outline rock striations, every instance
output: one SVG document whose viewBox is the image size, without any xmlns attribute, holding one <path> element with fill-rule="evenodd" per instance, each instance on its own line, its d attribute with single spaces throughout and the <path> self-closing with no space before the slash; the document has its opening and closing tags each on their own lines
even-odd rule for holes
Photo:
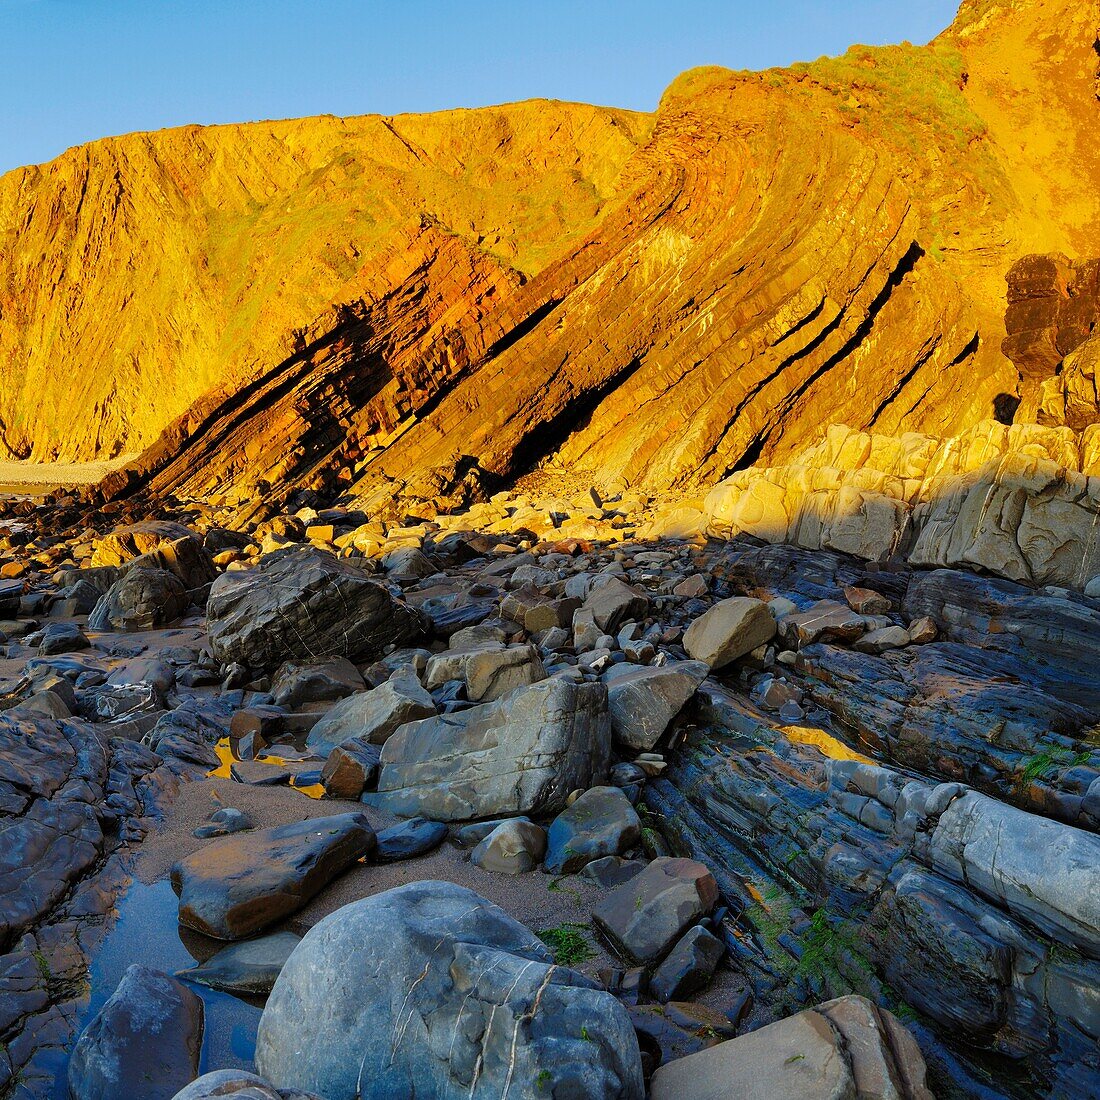
<svg viewBox="0 0 1100 1100">
<path fill-rule="evenodd" d="M 1072 340 L 1021 341 L 1013 320 L 1004 350 L 1008 271 L 1027 253 L 1062 253 L 1052 292 L 1067 298 L 1096 277 L 1086 258 L 1100 254 L 1095 130 L 1099 121 L 1095 4 L 965 3 L 955 25 L 926 47 L 854 48 L 842 57 L 758 74 L 696 69 L 675 80 L 652 116 L 549 102 L 400 118 L 319 119 L 143 134 L 95 143 L 0 181 L 0 449 L 18 457 L 84 459 L 144 451 L 108 492 L 215 499 L 244 516 L 300 487 L 339 491 L 376 509 L 467 504 L 546 460 L 647 489 L 704 486 L 758 462 L 781 464 L 835 422 L 880 434 L 956 435 L 984 420 L 1043 415 L 1079 428 L 1083 364 L 1049 386 Z M 1090 322 L 1078 308 L 1063 310 L 1066 334 Z"/>
</svg>

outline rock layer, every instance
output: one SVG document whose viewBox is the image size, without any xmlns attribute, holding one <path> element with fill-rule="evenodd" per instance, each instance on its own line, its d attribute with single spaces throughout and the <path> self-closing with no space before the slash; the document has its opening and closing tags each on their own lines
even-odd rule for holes
<svg viewBox="0 0 1100 1100">
<path fill-rule="evenodd" d="M 400 499 L 421 508 L 470 501 L 551 456 L 600 480 L 657 488 L 705 485 L 756 462 L 782 462 L 817 436 L 823 419 L 889 435 L 912 429 L 948 435 L 1005 412 L 1024 396 L 1020 370 L 1001 352 L 1007 271 L 1025 253 L 1097 256 L 1095 24 L 1085 5 L 1061 1 L 962 11 L 955 26 L 926 47 L 855 48 L 843 57 L 761 74 L 695 69 L 673 82 L 652 117 L 545 102 L 419 118 L 318 120 L 137 135 L 76 149 L 50 166 L 11 173 L 0 188 L 0 232 L 7 237 L 0 303 L 0 358 L 21 368 L 0 374 L 0 437 L 13 455 L 87 457 L 148 448 L 107 491 L 215 498 L 240 515 L 302 486 L 350 493 L 378 512 Z M 1059 133 L 1062 178 L 1052 179 L 1043 141 L 1020 145 L 1019 132 Z M 64 272 L 94 255 L 96 275 L 77 291 Z M 55 361 L 71 363 L 63 401 L 45 370 Z M 109 335 L 88 336 L 104 315 L 121 318 Z M 109 270 L 130 271 L 123 305 Z"/>
</svg>

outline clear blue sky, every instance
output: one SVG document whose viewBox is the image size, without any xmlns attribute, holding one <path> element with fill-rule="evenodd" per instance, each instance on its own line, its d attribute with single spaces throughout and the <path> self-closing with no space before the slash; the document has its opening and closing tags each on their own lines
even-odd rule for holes
<svg viewBox="0 0 1100 1100">
<path fill-rule="evenodd" d="M 655 106 L 664 88 L 681 70 L 705 63 L 756 69 L 838 53 L 852 43 L 925 42 L 952 21 L 956 0 L 497 0 L 11 0 L 0 1 L 0 171 L 53 158 L 69 146 L 110 134 L 191 123 L 212 123 L 318 114 L 393 113 L 490 104 L 534 97 L 567 99 L 648 110 Z"/>
</svg>

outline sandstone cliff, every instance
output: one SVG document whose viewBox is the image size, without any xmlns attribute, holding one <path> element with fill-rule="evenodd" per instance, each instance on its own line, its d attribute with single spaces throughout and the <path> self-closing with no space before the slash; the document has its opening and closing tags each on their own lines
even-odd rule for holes
<svg viewBox="0 0 1100 1100">
<path fill-rule="evenodd" d="M 0 441 L 17 456 L 83 458 L 149 448 L 111 491 L 211 497 L 243 512 L 299 486 L 341 491 L 375 509 L 461 505 L 539 464 L 559 461 L 597 481 L 657 489 L 702 487 L 755 464 L 780 465 L 819 439 L 830 422 L 877 434 L 957 435 L 992 417 L 1085 425 L 1064 394 L 1087 388 L 1080 375 L 1050 362 L 1037 377 L 1003 350 L 1008 271 L 1027 253 L 1062 253 L 1067 264 L 1100 254 L 1096 3 L 965 2 L 955 25 L 927 47 L 854 48 L 842 57 L 758 74 L 699 69 L 677 78 L 652 116 L 546 102 L 414 118 L 326 119 L 138 135 L 94 144 L 0 182 Z"/>
</svg>

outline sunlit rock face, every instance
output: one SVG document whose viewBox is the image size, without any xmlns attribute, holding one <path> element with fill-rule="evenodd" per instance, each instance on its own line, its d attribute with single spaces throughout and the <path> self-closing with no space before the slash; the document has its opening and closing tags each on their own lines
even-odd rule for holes
<svg viewBox="0 0 1100 1100">
<path fill-rule="evenodd" d="M 417 117 L 306 120 L 137 135 L 84 146 L 41 168 L 18 170 L 0 184 L 0 365 L 0 427 L 3 451 L 35 458 L 88 458 L 147 449 L 135 467 L 147 492 L 212 496 L 242 511 L 296 486 L 342 490 L 380 510 L 396 499 L 420 505 L 468 504 L 549 455 L 600 478 L 656 489 L 711 484 L 738 468 L 783 462 L 833 422 L 892 436 L 911 430 L 942 437 L 1032 406 L 1030 375 L 1002 351 L 1008 270 L 1025 254 L 1062 254 L 1078 265 L 1100 253 L 1095 31 L 1087 4 L 966 5 L 956 25 L 927 47 L 855 48 L 843 57 L 756 75 L 701 68 L 677 78 L 652 116 L 549 102 Z"/>
</svg>

